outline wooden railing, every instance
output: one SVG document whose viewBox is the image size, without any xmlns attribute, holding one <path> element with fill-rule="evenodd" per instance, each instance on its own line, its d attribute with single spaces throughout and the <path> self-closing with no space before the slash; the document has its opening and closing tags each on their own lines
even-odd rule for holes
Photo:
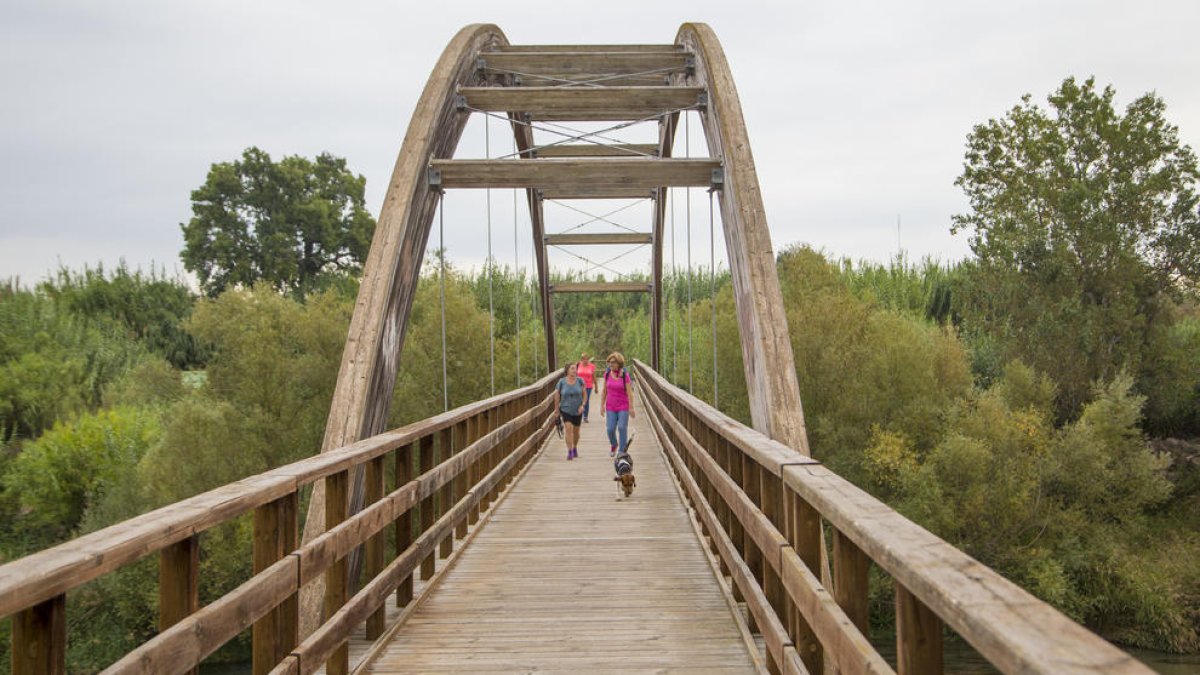
<svg viewBox="0 0 1200 675">
<path fill-rule="evenodd" d="M 159 552 L 159 634 L 114 663 L 104 673 L 192 673 L 204 658 L 252 625 L 253 673 L 311 673 L 325 665 L 330 675 L 348 671 L 347 639 L 364 621 L 369 638 L 383 633 L 384 601 L 394 592 L 401 607 L 413 600 L 413 572 L 428 580 L 433 575 L 437 557 L 448 558 L 454 545 L 495 501 L 551 429 L 553 375 L 527 386 L 360 442 L 218 488 L 0 567 L 0 617 L 13 615 L 13 675 L 66 673 L 66 594 L 86 582 Z M 199 536 L 203 531 L 253 511 L 253 577 L 205 607 L 199 607 Z M 327 491 L 326 532 L 301 547 L 298 543 L 300 489 L 321 479 Z M 310 636 L 298 639 L 298 595 L 301 587 L 323 574 L 326 579 L 324 622 Z M 347 553 L 364 546 L 366 583 L 353 597 L 348 597 Z M 353 471 L 365 469 L 365 508 L 357 514 L 347 517 L 348 491 Z M 395 527 L 395 553 L 388 563 L 385 547 L 387 526 Z M 393 492 L 384 494 L 388 464 L 395 475 Z"/>
<path fill-rule="evenodd" d="M 873 563 L 890 576 L 895 586 L 897 668 L 901 675 L 930 675 L 942 672 L 944 628 L 954 631 L 1004 673 L 1152 673 L 1145 666 L 977 561 L 907 519 L 811 459 L 743 425 L 669 383 L 640 361 L 637 382 L 653 427 L 737 598 L 745 602 L 752 623 L 763 638 L 773 672 L 822 674 L 828 665 L 843 674 L 895 672 L 868 641 L 868 572 Z"/>
</svg>

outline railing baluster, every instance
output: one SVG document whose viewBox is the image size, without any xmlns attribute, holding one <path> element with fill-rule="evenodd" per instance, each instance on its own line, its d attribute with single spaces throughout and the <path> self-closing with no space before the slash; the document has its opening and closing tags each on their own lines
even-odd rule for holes
<svg viewBox="0 0 1200 675">
<path fill-rule="evenodd" d="M 256 575 L 263 571 L 295 549 L 298 541 L 298 520 L 297 493 L 292 493 L 254 509 L 253 570 Z M 294 594 L 254 624 L 252 631 L 252 672 L 256 675 L 268 673 L 296 647 L 298 639 L 298 596 Z"/>
<path fill-rule="evenodd" d="M 439 445 L 440 463 L 452 458 L 461 441 L 461 432 L 455 424 L 443 430 L 439 435 Z M 453 487 L 455 480 L 448 480 L 439 491 L 439 502 L 438 517 L 444 515 L 452 509 L 455 499 Z M 452 552 L 454 539 L 453 530 L 449 530 L 439 543 L 439 557 L 446 560 Z"/>
<path fill-rule="evenodd" d="M 942 622 L 940 618 L 914 595 L 898 583 L 895 584 L 897 656 L 897 675 L 940 675 L 943 671 L 943 655 Z"/>
<path fill-rule="evenodd" d="M 194 535 L 162 549 L 160 554 L 159 567 L 159 631 L 165 630 L 187 617 L 199 609 L 199 537 Z M 199 671 L 193 668 L 188 674 L 194 675 Z"/>
<path fill-rule="evenodd" d="M 17 613 L 12 620 L 12 675 L 65 675 L 66 635 L 66 595 L 62 594 Z"/>
<path fill-rule="evenodd" d="M 431 435 L 422 438 L 420 442 L 419 457 L 419 475 L 423 476 L 434 467 L 434 439 Z M 435 494 L 430 494 L 420 503 L 420 527 L 419 532 L 423 533 L 430 529 L 435 520 Z M 421 578 L 426 581 L 430 580 L 435 573 L 436 559 L 435 552 L 431 551 L 422 561 L 420 566 Z"/>
<path fill-rule="evenodd" d="M 417 445 L 414 444 L 397 449 L 395 459 L 395 482 L 398 489 L 412 480 L 413 474 L 412 462 L 414 455 L 413 448 Z M 413 509 L 410 508 L 398 517 L 395 524 L 396 557 L 400 556 L 413 542 Z M 406 606 L 413 599 L 413 575 L 409 574 L 399 584 L 396 591 L 396 600 L 398 608 Z"/>
<path fill-rule="evenodd" d="M 784 531 L 796 553 L 813 574 L 819 578 L 822 553 L 821 544 L 821 523 L 819 513 L 788 488 L 784 487 L 784 491 L 787 497 L 787 526 Z M 809 623 L 796 611 L 791 611 L 794 644 L 801 659 L 809 670 L 816 675 L 823 672 L 824 664 L 823 649 Z"/>
<path fill-rule="evenodd" d="M 381 455 L 367 462 L 364 498 L 367 506 L 375 503 L 382 499 L 385 492 L 385 457 Z M 386 530 L 382 530 L 368 539 L 365 549 L 365 572 L 368 583 L 381 573 L 385 566 Z M 386 606 L 382 605 L 371 614 L 366 623 L 366 638 L 373 640 L 384 633 L 386 619 Z"/>
<path fill-rule="evenodd" d="M 869 634 L 868 591 L 870 558 L 847 537 L 834 528 L 832 545 L 833 563 L 833 593 L 835 600 L 863 635 Z"/>
<path fill-rule="evenodd" d="M 473 472 L 473 466 L 467 465 L 455 479 L 455 495 L 457 499 L 463 498 L 474 483 Z M 464 437 L 459 452 L 464 450 L 480 438 L 478 431 L 479 416 L 475 415 L 469 418 L 463 423 Z M 456 524 L 455 535 L 459 540 L 465 538 L 468 531 L 468 518 L 463 518 Z"/>
<path fill-rule="evenodd" d="M 348 513 L 349 471 L 341 471 L 325 478 L 326 499 L 325 504 L 325 526 L 328 530 L 346 520 Z M 326 573 L 325 615 L 330 616 L 345 604 L 348 596 L 348 560 L 345 556 L 331 564 Z M 326 663 L 326 675 L 347 675 L 349 668 L 349 657 L 348 642 L 343 641 L 334 649 Z"/>
</svg>

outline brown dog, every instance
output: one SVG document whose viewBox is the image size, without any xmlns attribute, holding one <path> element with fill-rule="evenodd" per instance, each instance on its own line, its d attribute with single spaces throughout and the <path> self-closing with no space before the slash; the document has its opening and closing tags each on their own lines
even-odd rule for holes
<svg viewBox="0 0 1200 675">
<path fill-rule="evenodd" d="M 626 498 L 631 496 L 633 489 L 636 485 L 636 481 L 632 471 L 633 466 L 632 459 L 627 452 L 622 452 L 614 459 L 614 467 L 616 474 L 613 480 L 619 483 L 618 487 L 624 494 Z"/>
<path fill-rule="evenodd" d="M 614 477 L 614 480 L 619 482 L 619 486 L 626 498 L 630 497 L 634 488 L 636 485 L 635 477 L 631 474 L 625 474 L 627 475 Z"/>
</svg>

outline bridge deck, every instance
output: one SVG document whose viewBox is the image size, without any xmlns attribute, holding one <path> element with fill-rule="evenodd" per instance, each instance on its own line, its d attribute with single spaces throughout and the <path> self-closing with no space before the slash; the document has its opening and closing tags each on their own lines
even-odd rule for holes
<svg viewBox="0 0 1200 675">
<path fill-rule="evenodd" d="M 367 673 L 449 672 L 635 672 L 744 673 L 759 670 L 757 651 L 735 616 L 736 607 L 718 583 L 712 565 L 700 543 L 648 423 L 641 417 L 631 421 L 638 487 L 630 500 L 618 499 L 603 424 L 593 406 L 594 419 L 583 427 L 579 460 L 566 462 L 563 442 L 553 436 L 544 450 L 426 599 L 385 645 L 381 643 Z"/>
</svg>

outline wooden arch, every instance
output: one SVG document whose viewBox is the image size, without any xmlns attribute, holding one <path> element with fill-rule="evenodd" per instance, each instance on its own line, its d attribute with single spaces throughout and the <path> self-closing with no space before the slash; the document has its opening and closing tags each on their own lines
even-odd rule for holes
<svg viewBox="0 0 1200 675">
<path fill-rule="evenodd" d="M 548 280 L 541 200 L 549 193 L 559 198 L 664 194 L 667 186 L 712 186 L 716 169 L 721 177 L 720 205 L 739 322 L 753 428 L 805 454 L 809 452 L 785 313 L 754 163 L 733 78 L 718 39 L 705 23 L 687 23 L 680 27 L 674 45 L 610 45 L 513 47 L 495 24 L 472 24 L 459 31 L 443 52 L 416 106 L 387 190 L 353 314 L 321 451 L 342 447 L 384 431 L 416 287 L 439 196 L 437 190 L 458 187 L 526 187 L 546 341 L 547 369 L 556 365 L 552 293 L 579 290 L 639 290 L 651 292 L 651 362 L 657 369 L 661 345 L 664 199 L 658 197 L 651 226 L 652 284 L 638 288 L 552 288 Z M 644 156 L 630 157 L 631 149 L 575 144 L 537 150 L 529 120 L 613 120 L 642 118 L 659 110 L 659 144 Z M 510 120 L 521 160 L 452 160 L 471 108 L 505 112 Z M 710 153 L 707 159 L 670 158 L 681 106 L 699 109 Z M 306 541 L 323 531 L 324 496 L 319 484 L 311 503 L 304 535 Z M 311 590 L 304 601 L 302 634 L 316 624 L 320 593 Z M 603 87 L 557 86 L 600 72 L 608 73 Z"/>
</svg>

